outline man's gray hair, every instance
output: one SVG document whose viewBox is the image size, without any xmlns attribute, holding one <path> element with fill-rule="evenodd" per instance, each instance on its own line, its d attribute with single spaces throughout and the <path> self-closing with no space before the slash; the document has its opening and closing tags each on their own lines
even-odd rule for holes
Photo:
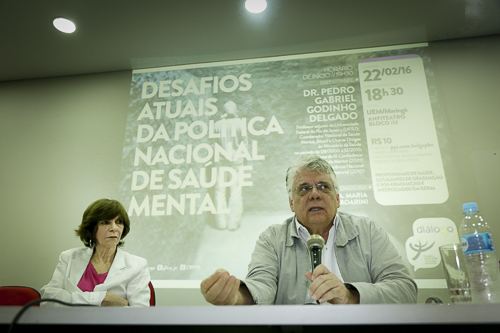
<svg viewBox="0 0 500 333">
<path fill-rule="evenodd" d="M 316 155 L 306 154 L 305 155 L 301 155 L 294 161 L 290 165 L 287 171 L 286 176 L 286 186 L 289 198 L 292 198 L 292 187 L 296 177 L 298 173 L 304 170 L 311 170 L 316 171 L 320 173 L 330 175 L 336 192 L 339 193 L 339 187 L 337 179 L 334 171 L 332 167 L 328 162 Z"/>
</svg>

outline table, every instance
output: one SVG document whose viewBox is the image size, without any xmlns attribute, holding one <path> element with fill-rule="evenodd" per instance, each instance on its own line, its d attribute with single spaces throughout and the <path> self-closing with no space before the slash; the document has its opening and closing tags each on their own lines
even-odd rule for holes
<svg viewBox="0 0 500 333">
<path fill-rule="evenodd" d="M 353 331 L 360 332 L 359 328 L 378 328 L 386 332 L 406 330 L 411 327 L 418 327 L 426 329 L 453 329 L 453 333 L 481 329 L 498 332 L 500 325 L 500 304 L 482 305 L 462 304 L 458 305 L 442 304 L 404 304 L 402 305 L 321 305 L 255 306 L 194 306 L 135 308 L 77 307 L 50 308 L 46 307 L 31 307 L 21 317 L 13 332 L 25 332 L 50 327 L 50 332 L 68 332 L 74 330 L 76 325 L 93 332 L 120 328 L 120 332 L 162 332 L 180 330 L 184 332 L 200 332 L 205 331 L 222 332 L 226 331 L 231 332 L 238 328 L 238 332 L 244 331 L 253 332 L 308 332 L 325 327 L 335 328 L 335 332 Z M 20 311 L 22 307 L 0 307 L 0 323 L 1 331 L 6 332 L 15 315 Z"/>
</svg>

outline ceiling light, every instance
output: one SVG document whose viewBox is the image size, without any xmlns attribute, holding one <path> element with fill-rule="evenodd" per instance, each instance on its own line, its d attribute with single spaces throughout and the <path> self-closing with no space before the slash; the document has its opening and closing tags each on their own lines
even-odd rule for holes
<svg viewBox="0 0 500 333">
<path fill-rule="evenodd" d="M 266 0 L 246 0 L 245 4 L 245 8 L 250 12 L 255 14 L 263 12 L 267 7 L 267 3 Z"/>
<path fill-rule="evenodd" d="M 76 29 L 76 28 L 75 24 L 71 21 L 67 19 L 63 18 L 56 18 L 53 20 L 53 24 L 55 28 L 62 32 L 67 33 L 73 33 Z"/>
</svg>

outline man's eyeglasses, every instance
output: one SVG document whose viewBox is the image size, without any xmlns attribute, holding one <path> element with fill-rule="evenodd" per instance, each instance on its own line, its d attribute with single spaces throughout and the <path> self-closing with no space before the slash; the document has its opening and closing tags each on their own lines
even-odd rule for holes
<svg viewBox="0 0 500 333">
<path fill-rule="evenodd" d="M 327 182 L 321 182 L 315 185 L 305 184 L 303 184 L 291 190 L 296 191 L 299 196 L 303 196 L 307 195 L 312 192 L 312 189 L 315 188 L 320 192 L 327 194 L 332 193 L 335 189 L 333 185 Z"/>
</svg>

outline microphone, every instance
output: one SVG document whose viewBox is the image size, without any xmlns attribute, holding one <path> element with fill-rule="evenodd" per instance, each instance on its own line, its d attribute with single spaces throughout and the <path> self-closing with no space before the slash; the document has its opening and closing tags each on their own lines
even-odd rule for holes
<svg viewBox="0 0 500 333">
<path fill-rule="evenodd" d="M 314 234 L 308 238 L 306 243 L 310 253 L 312 266 L 312 272 L 319 265 L 321 264 L 322 251 L 325 243 L 323 238 L 320 235 Z M 320 304 L 319 301 L 316 301 L 316 304 Z"/>
<path fill-rule="evenodd" d="M 312 266 L 312 270 L 315 271 L 314 270 L 317 266 L 321 264 L 321 261 L 322 251 L 325 244 L 324 240 L 320 235 L 314 234 L 308 238 L 306 243 L 310 253 Z"/>
</svg>

